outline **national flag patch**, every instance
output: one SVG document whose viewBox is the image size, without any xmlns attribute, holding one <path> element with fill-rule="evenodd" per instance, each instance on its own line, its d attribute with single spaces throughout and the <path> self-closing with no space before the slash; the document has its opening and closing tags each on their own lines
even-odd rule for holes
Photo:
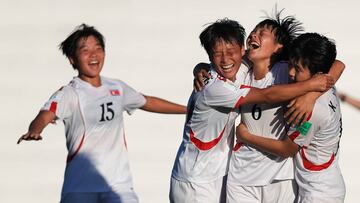
<svg viewBox="0 0 360 203">
<path fill-rule="evenodd" d="M 57 106 L 57 102 L 52 102 L 50 106 L 49 110 L 55 114 L 56 114 Z"/>
<path fill-rule="evenodd" d="M 112 89 L 114 90 L 110 90 L 110 94 L 113 96 L 117 96 L 120 95 L 120 91 L 117 89 Z"/>
<path fill-rule="evenodd" d="M 313 124 L 307 121 L 305 121 L 302 125 L 297 127 L 296 130 L 300 132 L 301 135 L 306 136 L 308 132 L 312 125 Z"/>
</svg>

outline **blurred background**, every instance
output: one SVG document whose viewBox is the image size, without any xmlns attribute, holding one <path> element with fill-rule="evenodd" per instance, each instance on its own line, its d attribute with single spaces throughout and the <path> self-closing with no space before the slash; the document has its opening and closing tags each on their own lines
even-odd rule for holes
<svg viewBox="0 0 360 203">
<path fill-rule="evenodd" d="M 78 24 L 85 23 L 95 26 L 106 38 L 106 60 L 102 75 L 122 80 L 143 94 L 158 96 L 185 105 L 192 90 L 192 68 L 200 61 L 208 61 L 207 55 L 201 46 L 198 37 L 206 24 L 225 17 L 239 21 L 249 33 L 258 22 L 262 20 L 266 12 L 271 13 L 276 3 L 279 9 L 285 8 L 283 15 L 294 15 L 301 21 L 308 32 L 319 32 L 336 41 L 339 59 L 346 64 L 346 69 L 337 85 L 338 89 L 360 99 L 359 60 L 359 11 L 360 5 L 359 1 L 311 0 L 294 1 L 278 0 L 259 1 L 227 0 L 220 1 L 202 0 L 195 1 L 155 0 L 109 0 L 105 1 L 85 0 L 72 1 L 68 0 L 58 1 L 36 0 L 32 1 L 20 0 L 15 1 L 0 0 L 0 56 L 1 60 L 0 99 L 0 125 L 2 139 L 0 143 L 0 202 L 19 202 L 40 203 L 59 202 L 67 152 L 65 145 L 64 127 L 61 123 L 49 126 L 43 132 L 43 142 L 28 142 L 16 145 L 17 138 L 25 133 L 30 122 L 50 95 L 63 85 L 68 83 L 76 73 L 58 49 L 58 44 L 68 36 Z M 182 138 L 184 116 L 152 114 L 138 110 L 131 116 L 125 116 L 125 127 L 135 188 L 141 202 L 148 203 L 156 202 L 161 203 L 168 201 L 169 180 L 174 159 Z M 341 143 L 340 163 L 347 188 L 346 202 L 357 202 L 360 198 L 358 190 L 360 186 L 360 166 L 358 154 L 360 111 L 344 103 L 342 107 L 344 128 Z"/>
</svg>

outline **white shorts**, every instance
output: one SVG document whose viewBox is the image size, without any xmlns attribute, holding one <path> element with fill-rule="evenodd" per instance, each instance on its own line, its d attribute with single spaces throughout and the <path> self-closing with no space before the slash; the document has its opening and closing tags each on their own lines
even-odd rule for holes
<svg viewBox="0 0 360 203">
<path fill-rule="evenodd" d="M 203 184 L 184 182 L 180 181 L 172 177 L 170 184 L 170 191 L 169 198 L 171 203 L 225 203 L 226 193 L 225 195 L 226 189 L 226 182 L 227 176 L 224 177 L 209 183 L 201 183 Z"/>
<path fill-rule="evenodd" d="M 316 197 L 308 195 L 303 195 L 305 196 L 300 195 L 299 194 L 297 203 L 343 203 L 345 197 Z"/>
<path fill-rule="evenodd" d="M 290 203 L 295 202 L 297 193 L 297 186 L 295 180 L 284 180 L 280 181 L 275 181 L 269 185 L 261 186 L 244 186 L 232 183 L 227 182 L 227 203 L 234 203 L 238 202 L 245 203 Z"/>
<path fill-rule="evenodd" d="M 137 196 L 133 189 L 131 188 L 130 190 L 124 191 L 118 192 L 120 191 L 114 192 L 115 191 L 105 192 L 87 192 L 83 193 L 81 192 L 67 193 L 63 194 L 60 203 L 99 203 L 97 202 L 106 203 L 138 203 L 139 201 Z"/>
</svg>

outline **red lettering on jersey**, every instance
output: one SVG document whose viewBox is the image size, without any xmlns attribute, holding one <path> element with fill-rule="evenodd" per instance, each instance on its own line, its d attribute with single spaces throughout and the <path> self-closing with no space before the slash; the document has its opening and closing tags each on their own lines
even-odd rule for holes
<svg viewBox="0 0 360 203">
<path fill-rule="evenodd" d="M 117 96 L 120 95 L 120 91 L 116 89 L 112 90 L 110 90 L 110 94 L 113 96 Z"/>
<path fill-rule="evenodd" d="M 57 106 L 57 102 L 52 102 L 50 106 L 50 109 L 49 110 L 55 114 L 56 114 Z"/>
</svg>

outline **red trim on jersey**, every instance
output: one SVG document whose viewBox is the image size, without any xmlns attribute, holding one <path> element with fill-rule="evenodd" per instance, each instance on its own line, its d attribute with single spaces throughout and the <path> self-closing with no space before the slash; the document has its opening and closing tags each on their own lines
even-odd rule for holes
<svg viewBox="0 0 360 203">
<path fill-rule="evenodd" d="M 226 78 L 219 75 L 217 75 L 217 77 L 218 79 L 223 81 L 226 82 L 228 80 Z"/>
<path fill-rule="evenodd" d="M 213 140 L 208 142 L 204 142 L 199 139 L 195 137 L 194 133 L 190 127 L 190 140 L 198 149 L 203 150 L 208 150 L 212 148 L 217 145 L 217 144 L 221 139 L 226 128 L 227 124 L 228 123 L 226 123 L 223 129 L 218 137 Z"/>
<path fill-rule="evenodd" d="M 233 151 L 235 151 L 239 150 L 243 143 L 241 142 L 237 142 L 239 143 L 235 143 L 237 144 L 233 147 Z"/>
<path fill-rule="evenodd" d="M 252 86 L 246 85 L 242 85 L 241 84 L 240 89 L 248 88 L 252 88 Z"/>
<path fill-rule="evenodd" d="M 240 107 L 243 102 L 244 97 L 242 96 L 241 96 L 235 105 L 234 109 L 236 109 Z"/>
<path fill-rule="evenodd" d="M 300 132 L 298 131 L 297 131 L 293 132 L 293 133 L 289 135 L 289 137 L 293 142 L 300 134 Z M 309 121 L 312 115 L 312 111 L 306 119 L 306 121 Z"/>
<path fill-rule="evenodd" d="M 127 151 L 127 143 L 125 135 L 125 133 L 124 131 L 123 136 L 124 144 Z"/>
<path fill-rule="evenodd" d="M 85 136 L 85 134 L 83 134 L 82 138 L 79 145 L 75 151 L 72 155 L 68 155 L 67 158 L 67 163 L 68 163 L 73 160 L 73 158 L 77 155 L 81 148 L 82 147 Z"/>
<path fill-rule="evenodd" d="M 309 121 L 312 115 L 312 111 L 306 120 L 307 121 Z"/>
<path fill-rule="evenodd" d="M 298 131 L 293 132 L 290 136 L 289 134 L 289 138 L 293 141 L 300 135 L 300 132 Z"/>
<path fill-rule="evenodd" d="M 54 112 L 52 113 L 56 114 L 57 106 L 57 102 L 52 102 L 50 106 L 50 107 L 49 111 Z"/>
<path fill-rule="evenodd" d="M 303 162 L 304 167 L 309 170 L 314 171 L 320 171 L 327 168 L 331 165 L 334 160 L 335 157 L 334 152 L 332 155 L 329 161 L 323 164 L 317 165 L 314 164 L 306 158 L 304 150 L 304 148 L 302 148 L 301 151 L 301 155 Z"/>
<path fill-rule="evenodd" d="M 244 97 L 242 96 L 241 96 L 235 105 L 234 109 L 236 109 L 240 107 L 243 102 Z M 251 88 L 251 86 L 245 85 L 241 85 L 240 88 L 241 89 L 247 88 Z"/>
</svg>

